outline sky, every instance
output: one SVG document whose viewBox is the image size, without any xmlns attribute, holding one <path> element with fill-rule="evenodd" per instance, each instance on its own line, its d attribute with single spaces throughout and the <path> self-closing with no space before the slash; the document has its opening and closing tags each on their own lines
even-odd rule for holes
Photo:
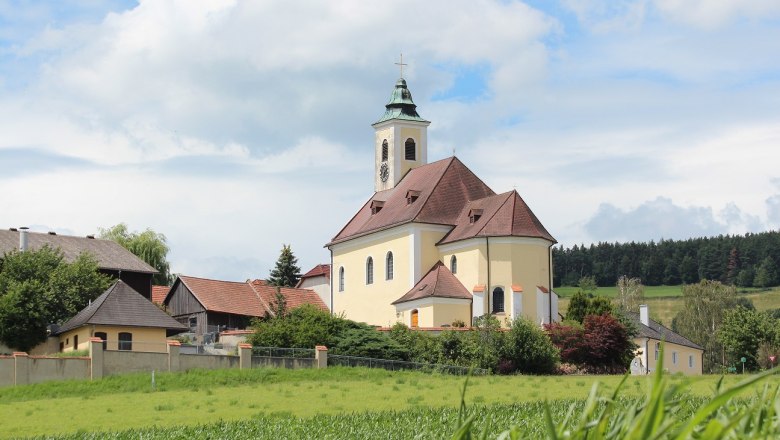
<svg viewBox="0 0 780 440">
<path fill-rule="evenodd" d="M 554 237 L 564 246 L 603 241 L 642 241 L 765 231 L 780 228 L 780 2 L 773 0 L 445 0 L 374 2 L 361 1 L 87 0 L 36 1 L 0 0 L 0 228 L 29 226 L 34 230 L 85 236 L 122 222 L 137 232 L 149 228 L 166 235 L 172 272 L 231 281 L 267 277 L 284 244 L 290 244 L 303 271 L 330 259 L 325 245 L 373 194 L 373 123 L 381 116 L 399 73 L 396 63 L 403 52 L 404 72 L 420 114 L 429 121 L 429 162 L 455 154 L 498 194 L 515 188 Z"/>
</svg>

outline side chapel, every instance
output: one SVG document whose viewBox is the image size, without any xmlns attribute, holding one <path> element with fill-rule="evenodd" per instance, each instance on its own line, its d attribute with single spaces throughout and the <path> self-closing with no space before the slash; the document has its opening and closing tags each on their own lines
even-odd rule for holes
<svg viewBox="0 0 780 440">
<path fill-rule="evenodd" d="M 551 248 L 556 242 L 515 190 L 497 194 L 455 156 L 428 163 L 427 128 L 431 123 L 418 114 L 406 81 L 402 76 L 396 83 L 384 114 L 373 126 L 375 133 L 374 193 L 369 199 L 326 246 L 331 252 L 331 310 L 350 319 L 380 326 L 390 326 L 398 321 L 415 328 L 441 328 L 460 322 L 470 325 L 475 317 L 491 313 L 505 325 L 521 315 L 541 324 L 559 320 L 557 295 L 551 289 Z"/>
</svg>

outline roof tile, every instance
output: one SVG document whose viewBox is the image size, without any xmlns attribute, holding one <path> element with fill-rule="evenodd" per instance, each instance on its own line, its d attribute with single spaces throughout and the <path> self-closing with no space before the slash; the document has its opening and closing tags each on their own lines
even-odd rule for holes
<svg viewBox="0 0 780 440">
<path fill-rule="evenodd" d="M 391 304 L 397 304 L 430 297 L 467 299 L 472 300 L 472 295 L 468 291 L 444 264 L 439 261 L 420 280 L 413 288 L 400 298 Z"/>
</svg>

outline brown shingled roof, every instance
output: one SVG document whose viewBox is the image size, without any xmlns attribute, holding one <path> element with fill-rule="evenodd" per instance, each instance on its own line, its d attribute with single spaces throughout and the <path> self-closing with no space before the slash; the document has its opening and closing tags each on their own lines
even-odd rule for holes
<svg viewBox="0 0 780 440">
<path fill-rule="evenodd" d="M 318 264 L 313 268 L 300 277 L 301 279 L 315 277 L 320 276 L 324 276 L 328 279 L 330 279 L 330 274 L 331 268 L 330 264 Z"/>
<path fill-rule="evenodd" d="M 334 237 L 329 245 L 341 242 L 387 228 L 411 222 L 453 225 L 457 224 L 457 217 L 463 207 L 467 202 L 493 195 L 493 191 L 484 183 L 455 156 L 411 169 L 394 188 L 376 193 L 363 206 L 339 233 Z M 419 198 L 411 204 L 407 204 L 407 194 L 410 190 L 419 192 Z M 384 201 L 382 209 L 372 215 L 371 205 L 374 200 Z"/>
<path fill-rule="evenodd" d="M 420 280 L 413 288 L 391 304 L 397 304 L 430 297 L 450 298 L 467 299 L 472 300 L 472 295 L 468 291 L 443 263 L 439 260 Z"/>
<path fill-rule="evenodd" d="M 311 304 L 318 308 L 325 311 L 329 310 L 317 293 L 312 290 L 295 288 L 281 287 L 280 291 L 286 300 L 286 305 L 288 310 L 307 304 Z M 276 287 L 269 284 L 262 280 L 253 280 L 250 284 L 254 291 L 258 294 L 260 299 L 272 309 L 273 305 L 276 301 Z"/>
<path fill-rule="evenodd" d="M 172 318 L 121 280 L 118 280 L 93 302 L 64 324 L 57 331 L 57 335 L 85 325 L 104 325 L 165 328 L 166 329 L 184 331 L 187 327 Z"/>
<path fill-rule="evenodd" d="M 151 302 L 158 304 L 162 304 L 165 298 L 170 290 L 170 287 L 168 286 L 152 285 L 152 295 Z"/>
<path fill-rule="evenodd" d="M 183 283 L 204 307 L 208 311 L 227 313 L 248 316 L 259 317 L 264 316 L 269 309 L 258 297 L 250 285 L 246 282 L 237 282 L 190 277 L 180 275 L 177 279 Z"/>
<path fill-rule="evenodd" d="M 179 282 L 183 283 L 203 306 L 208 311 L 256 317 L 262 317 L 266 315 L 273 315 L 273 305 L 276 300 L 276 287 L 270 285 L 264 280 L 237 282 L 208 279 L 180 275 L 174 285 Z M 323 310 L 328 310 L 318 295 L 312 290 L 282 287 L 281 292 L 285 297 L 288 310 L 306 304 L 311 304 Z"/>
<path fill-rule="evenodd" d="M 479 236 L 503 236 L 536 237 L 556 242 L 515 190 L 501 194 L 493 195 L 466 203 L 457 217 L 457 222 L 454 227 L 438 244 L 443 244 Z M 472 223 L 469 214 L 473 210 L 481 210 L 481 217 Z"/>
<path fill-rule="evenodd" d="M 32 250 L 40 248 L 48 244 L 52 248 L 61 250 L 66 261 L 73 262 L 82 252 L 89 252 L 96 260 L 100 269 L 118 270 L 145 273 L 158 273 L 155 269 L 114 241 L 92 238 L 63 235 L 52 235 L 45 233 L 28 232 L 28 248 Z M 0 255 L 19 249 L 19 231 L 0 230 Z"/>
</svg>

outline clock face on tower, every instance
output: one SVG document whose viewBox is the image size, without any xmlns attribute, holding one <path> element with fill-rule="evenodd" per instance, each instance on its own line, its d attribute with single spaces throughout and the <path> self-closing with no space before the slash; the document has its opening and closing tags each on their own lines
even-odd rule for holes
<svg viewBox="0 0 780 440">
<path fill-rule="evenodd" d="M 388 166 L 386 162 L 382 162 L 379 169 L 379 176 L 382 182 L 386 182 L 389 176 L 389 171 Z"/>
</svg>

